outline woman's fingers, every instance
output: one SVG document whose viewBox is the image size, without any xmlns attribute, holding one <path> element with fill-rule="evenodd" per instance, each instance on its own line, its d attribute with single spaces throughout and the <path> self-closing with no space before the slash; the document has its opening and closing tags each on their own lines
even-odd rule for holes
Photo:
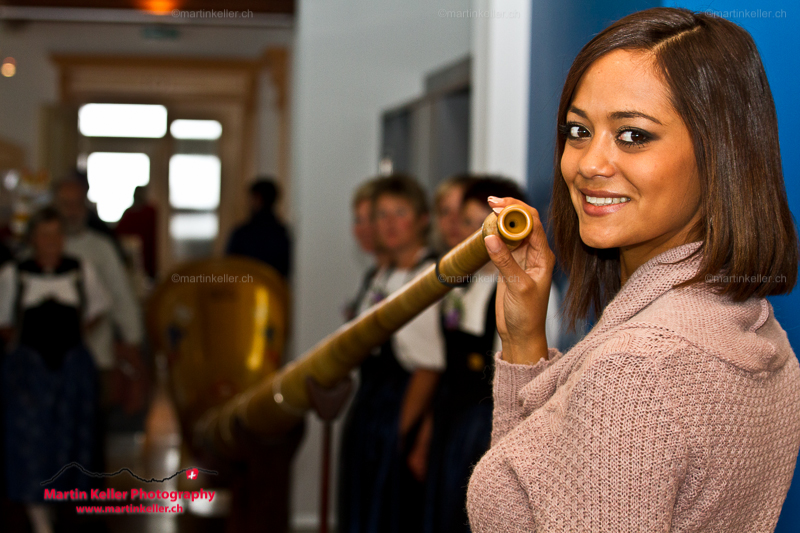
<svg viewBox="0 0 800 533">
<path fill-rule="evenodd" d="M 550 277 L 555 266 L 555 256 L 550 248 L 542 223 L 537 216 L 532 218 L 533 224 L 533 228 L 527 242 L 525 257 L 526 272 L 532 273 L 541 270 Z"/>
<path fill-rule="evenodd" d="M 540 269 L 551 273 L 555 263 L 555 257 L 550 249 L 544 229 L 537 210 L 521 201 L 514 198 L 506 198 L 488 197 L 488 203 L 497 214 L 510 205 L 517 205 L 526 209 L 530 214 L 533 227 L 528 239 L 511 254 L 516 259 L 516 263 L 521 266 L 520 272 L 514 269 L 513 273 L 518 275 L 524 272 L 532 274 Z M 500 268 L 490 250 L 492 261 Z M 503 243 L 498 237 L 498 242 Z M 510 271 L 508 275 L 513 275 Z"/>
<path fill-rule="evenodd" d="M 545 356 L 547 352 L 545 330 L 546 312 L 553 268 L 555 264 L 555 258 L 550 248 L 537 211 L 520 201 L 509 198 L 490 198 L 490 206 L 497 212 L 510 205 L 518 205 L 529 211 L 533 226 L 531 234 L 513 254 L 499 236 L 493 235 L 485 238 L 488 255 L 501 273 L 497 291 L 497 327 L 503 344 L 504 358 L 512 362 L 533 362 Z"/>
<path fill-rule="evenodd" d="M 514 280 L 526 274 L 514 258 L 511 252 L 503 241 L 496 235 L 489 235 L 484 239 L 487 250 L 492 261 L 498 269 L 502 278 L 507 284 L 509 280 Z"/>
</svg>

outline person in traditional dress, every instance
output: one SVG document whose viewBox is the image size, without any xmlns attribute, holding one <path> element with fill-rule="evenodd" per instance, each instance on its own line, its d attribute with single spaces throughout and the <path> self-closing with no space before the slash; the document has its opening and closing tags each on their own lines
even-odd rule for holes
<svg viewBox="0 0 800 533">
<path fill-rule="evenodd" d="M 462 202 L 465 190 L 482 176 L 469 174 L 457 174 L 446 179 L 437 186 L 434 196 L 434 209 L 436 234 L 440 252 L 447 253 L 464 239 L 463 222 L 461 212 Z"/>
<path fill-rule="evenodd" d="M 339 531 L 350 533 L 383 533 L 420 531 L 424 500 L 423 486 L 409 471 L 407 460 L 410 444 L 414 443 L 423 414 L 428 410 L 445 363 L 444 342 L 439 325 L 439 305 L 434 305 L 411 321 L 362 364 L 359 370 L 359 387 L 349 411 L 343 431 L 339 496 Z M 372 198 L 376 237 L 392 261 L 376 273 L 361 307 L 361 313 L 396 291 L 433 263 L 435 257 L 426 245 L 429 223 L 429 212 L 424 191 L 415 180 L 404 176 L 390 176 L 378 181 Z"/>
<path fill-rule="evenodd" d="M 375 233 L 375 224 L 373 214 L 373 203 L 372 198 L 379 178 L 373 178 L 362 183 L 354 192 L 351 206 L 353 215 L 352 224 L 352 232 L 361 253 L 369 257 L 372 262 L 363 275 L 358 291 L 354 298 L 346 305 L 344 313 L 346 321 L 351 320 L 357 316 L 368 291 L 375 274 L 383 267 L 387 267 L 391 261 L 389 254 L 378 243 Z"/>
<path fill-rule="evenodd" d="M 19 263 L 11 262 L 0 270 L 0 326 L 11 340 L 11 348 L 2 365 L 2 390 L 5 413 L 5 446 L 6 488 L 9 499 L 26 504 L 31 523 L 36 532 L 49 530 L 51 517 L 43 502 L 45 489 L 68 490 L 75 489 L 88 490 L 94 481 L 75 468 L 66 471 L 51 484 L 41 487 L 41 482 L 51 478 L 64 467 L 75 461 L 89 471 L 97 471 L 101 463 L 98 427 L 98 380 L 96 366 L 84 343 L 84 335 L 111 307 L 111 300 L 92 265 L 64 254 L 64 225 L 59 213 L 51 208 L 46 208 L 31 218 L 29 231 L 32 257 Z"/>
<path fill-rule="evenodd" d="M 426 461 L 418 459 L 411 467 L 426 483 L 426 507 L 424 532 L 469 532 L 465 505 L 467 484 L 472 468 L 489 447 L 493 404 L 491 386 L 494 365 L 493 358 L 500 346 L 495 320 L 495 301 L 497 269 L 490 263 L 467 279 L 450 281 L 461 286 L 454 288 L 444 297 L 441 308 L 441 325 L 445 340 L 447 362 L 431 411 L 430 424 L 420 436 L 431 433 L 426 470 L 422 473 Z M 525 195 L 515 181 L 499 176 L 477 175 L 472 177 L 462 192 L 457 209 L 460 233 L 455 244 L 477 231 L 491 212 L 486 203 L 489 196 L 509 197 L 525 200 Z M 558 338 L 557 293 L 553 287 L 551 309 L 557 310 L 548 319 L 550 338 Z"/>
</svg>

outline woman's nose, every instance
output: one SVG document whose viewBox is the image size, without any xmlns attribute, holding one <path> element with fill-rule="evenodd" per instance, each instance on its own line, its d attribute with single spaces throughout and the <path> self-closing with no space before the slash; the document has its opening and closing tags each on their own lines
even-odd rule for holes
<svg viewBox="0 0 800 533">
<path fill-rule="evenodd" d="M 612 162 L 613 139 L 602 136 L 592 138 L 584 150 L 578 162 L 578 169 L 580 174 L 585 178 L 600 177 L 609 177 L 613 175 L 614 171 L 614 166 Z"/>
</svg>

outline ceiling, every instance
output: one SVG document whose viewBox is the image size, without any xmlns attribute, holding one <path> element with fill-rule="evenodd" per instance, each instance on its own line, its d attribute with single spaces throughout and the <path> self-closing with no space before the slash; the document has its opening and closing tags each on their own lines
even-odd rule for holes
<svg viewBox="0 0 800 533">
<path fill-rule="evenodd" d="M 10 6 L 22 8 L 67 8 L 112 9 L 132 9 L 159 14 L 166 14 L 174 10 L 193 11 L 205 10 L 228 11 L 249 11 L 259 14 L 295 15 L 295 0 L 115 0 L 0 0 L 0 6 Z"/>
</svg>

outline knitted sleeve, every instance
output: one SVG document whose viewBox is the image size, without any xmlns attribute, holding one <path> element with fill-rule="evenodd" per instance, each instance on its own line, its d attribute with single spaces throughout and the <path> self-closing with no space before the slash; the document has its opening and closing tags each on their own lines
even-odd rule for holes
<svg viewBox="0 0 800 533">
<path fill-rule="evenodd" d="M 627 531 L 669 531 L 676 495 L 684 474 L 686 458 L 684 439 L 662 379 L 664 373 L 652 359 L 626 354 L 611 354 L 590 362 L 586 368 L 576 372 L 546 401 L 535 408 L 535 383 L 521 392 L 523 421 L 496 442 L 476 467 L 469 484 L 468 509 L 473 532 L 572 531 L 612 532 Z"/>
<path fill-rule="evenodd" d="M 520 423 L 524 419 L 522 402 L 520 398 L 520 391 L 553 364 L 562 354 L 556 349 L 550 347 L 547 360 L 542 359 L 534 365 L 512 364 L 503 360 L 501 351 L 495 355 L 495 371 L 493 383 L 494 408 L 492 430 L 492 445 Z"/>
</svg>

